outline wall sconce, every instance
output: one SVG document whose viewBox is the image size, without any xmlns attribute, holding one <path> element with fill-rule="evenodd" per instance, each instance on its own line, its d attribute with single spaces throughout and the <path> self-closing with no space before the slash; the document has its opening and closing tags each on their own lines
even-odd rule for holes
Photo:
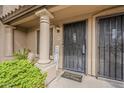
<svg viewBox="0 0 124 93">
<path fill-rule="evenodd" d="M 60 27 L 58 26 L 56 26 L 56 30 L 58 34 L 60 31 Z"/>
</svg>

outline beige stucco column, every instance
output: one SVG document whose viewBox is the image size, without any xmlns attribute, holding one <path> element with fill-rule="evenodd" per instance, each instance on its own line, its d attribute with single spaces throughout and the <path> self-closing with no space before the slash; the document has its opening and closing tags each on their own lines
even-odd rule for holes
<svg viewBox="0 0 124 93">
<path fill-rule="evenodd" d="M 10 57 L 13 55 L 13 46 L 14 48 L 13 43 L 13 30 L 16 28 L 8 25 L 5 25 L 5 56 Z"/>
<path fill-rule="evenodd" d="M 39 63 L 49 63 L 50 62 L 49 57 L 49 37 L 50 29 L 49 31 L 50 25 L 50 18 L 53 18 L 53 16 L 50 12 L 45 9 L 41 9 L 43 10 L 36 12 L 36 15 L 40 17 L 40 49 L 39 54 L 40 52 L 39 58 L 40 58 L 38 62 Z"/>
<path fill-rule="evenodd" d="M 49 45 L 50 43 L 49 38 L 50 34 L 49 36 L 50 32 L 50 18 L 53 18 L 53 16 L 47 9 L 43 9 L 41 10 L 37 12 L 36 11 L 36 15 L 40 17 L 40 49 L 39 53 L 40 53 L 39 57 L 39 61 L 34 65 L 36 66 L 40 69 L 42 70 L 40 71 L 47 72 L 47 75 L 46 84 L 49 84 L 54 78 L 55 80 L 56 74 L 56 65 L 53 61 L 49 59 Z"/>
</svg>

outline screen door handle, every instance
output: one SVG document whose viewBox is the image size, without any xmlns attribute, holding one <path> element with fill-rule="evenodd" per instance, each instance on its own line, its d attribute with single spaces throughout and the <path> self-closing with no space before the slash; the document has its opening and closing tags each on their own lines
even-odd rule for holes
<svg viewBox="0 0 124 93">
<path fill-rule="evenodd" d="M 82 52 L 83 56 L 85 53 L 85 45 L 83 45 Z"/>
</svg>

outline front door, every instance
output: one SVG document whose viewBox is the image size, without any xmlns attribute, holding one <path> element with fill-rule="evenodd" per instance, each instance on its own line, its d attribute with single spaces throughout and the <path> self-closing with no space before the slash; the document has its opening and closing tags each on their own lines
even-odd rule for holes
<svg viewBox="0 0 124 93">
<path fill-rule="evenodd" d="M 63 64 L 64 68 L 64 69 L 73 71 L 78 72 L 85 72 L 86 55 L 86 21 L 82 21 L 80 22 L 79 22 L 67 24 L 64 25 L 64 66 Z"/>
<path fill-rule="evenodd" d="M 102 77 L 103 77 L 111 79 L 124 81 L 124 15 L 120 15 L 120 16 L 111 17 L 102 19 L 99 20 L 99 32 L 100 30 L 99 35 L 99 76 Z"/>
</svg>

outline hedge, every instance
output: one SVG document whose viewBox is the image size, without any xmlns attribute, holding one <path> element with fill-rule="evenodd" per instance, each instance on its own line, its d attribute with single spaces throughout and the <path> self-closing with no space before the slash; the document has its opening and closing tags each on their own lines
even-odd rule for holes
<svg viewBox="0 0 124 93">
<path fill-rule="evenodd" d="M 0 87 L 3 88 L 38 88 L 43 87 L 41 88 L 45 87 L 45 81 L 47 74 L 42 72 L 41 74 L 41 71 L 39 69 L 32 64 L 27 61 L 29 60 L 24 60 L 24 59 L 22 60 L 13 60 L 5 61 L 1 63 L 0 64 Z"/>
</svg>

